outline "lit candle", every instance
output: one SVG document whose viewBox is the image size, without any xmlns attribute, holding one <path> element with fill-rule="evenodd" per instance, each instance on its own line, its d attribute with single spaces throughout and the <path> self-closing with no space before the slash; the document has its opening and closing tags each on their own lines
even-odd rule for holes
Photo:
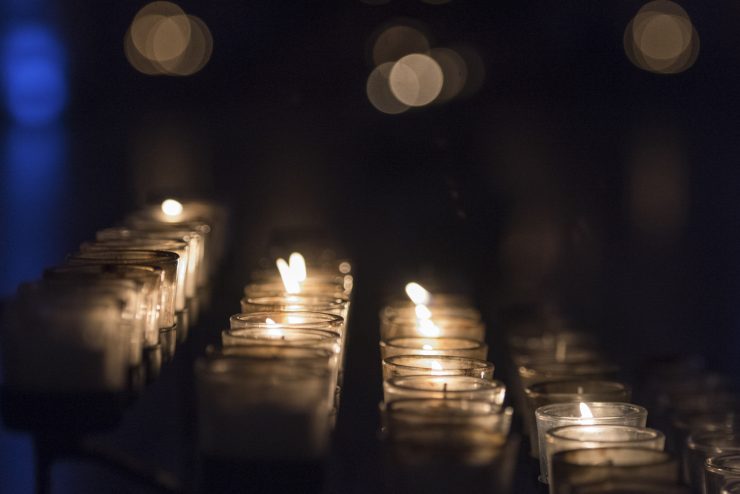
<svg viewBox="0 0 740 494">
<path fill-rule="evenodd" d="M 601 402 L 581 402 L 579 403 L 560 403 L 548 405 L 538 408 L 535 412 L 537 431 L 537 439 L 539 443 L 539 454 L 541 474 L 540 479 L 543 483 L 548 483 L 548 476 L 549 472 L 545 447 L 548 430 L 560 427 L 578 425 L 620 425 L 642 427 L 646 426 L 647 414 L 646 409 L 637 405 L 623 403 Z"/>
</svg>

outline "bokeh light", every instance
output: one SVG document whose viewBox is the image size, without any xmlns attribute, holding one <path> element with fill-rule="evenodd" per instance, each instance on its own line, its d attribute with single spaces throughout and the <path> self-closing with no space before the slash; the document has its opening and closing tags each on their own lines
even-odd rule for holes
<svg viewBox="0 0 740 494">
<path fill-rule="evenodd" d="M 415 107 L 428 105 L 439 95 L 443 85 L 444 77 L 442 70 L 437 62 L 430 56 L 419 53 L 414 53 L 400 58 L 393 66 L 388 79 L 392 93 L 401 103 Z"/>
<path fill-rule="evenodd" d="M 460 93 L 465 86 L 467 80 L 468 70 L 464 59 L 455 51 L 449 48 L 433 48 L 429 53 L 441 68 L 443 75 L 443 84 L 440 92 L 437 98 L 438 102 L 449 101 Z"/>
<path fill-rule="evenodd" d="M 14 120 L 20 124 L 37 126 L 47 124 L 55 120 L 62 112 L 66 103 L 68 89 L 67 85 L 64 48 L 60 39 L 48 26 L 40 23 L 29 23 L 12 26 L 3 38 L 0 59 L 2 63 L 0 70 L 6 108 Z"/>
<path fill-rule="evenodd" d="M 140 72 L 149 75 L 176 75 L 183 76 L 195 74 L 206 65 L 212 53 L 213 41 L 210 31 L 205 23 L 200 18 L 187 14 L 176 4 L 164 1 L 157 1 L 146 5 L 136 15 L 124 39 L 124 52 L 130 64 Z"/>
<path fill-rule="evenodd" d="M 368 98 L 372 105 L 378 110 L 383 113 L 390 114 L 399 114 L 407 111 L 410 107 L 397 99 L 392 92 L 388 81 L 391 70 L 394 66 L 394 62 L 387 62 L 378 66 L 373 70 L 368 78 L 366 88 Z"/>
<path fill-rule="evenodd" d="M 624 36 L 624 44 L 625 52 L 632 63 L 641 69 L 655 73 L 672 74 L 683 72 L 692 66 L 698 57 L 700 43 L 698 34 L 685 10 L 680 6 L 667 0 L 655 0 L 643 6 L 627 26 Z"/>
<path fill-rule="evenodd" d="M 406 55 L 413 53 L 426 53 L 430 48 L 430 43 L 428 39 L 420 30 L 408 25 L 396 24 L 381 31 L 377 36 L 373 44 L 372 55 L 373 62 L 376 66 L 386 62 L 394 62 Z"/>
</svg>

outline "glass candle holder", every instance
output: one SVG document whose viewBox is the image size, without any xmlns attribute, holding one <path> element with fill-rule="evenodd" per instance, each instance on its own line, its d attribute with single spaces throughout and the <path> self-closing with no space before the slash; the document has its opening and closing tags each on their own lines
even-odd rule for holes
<svg viewBox="0 0 740 494">
<path fill-rule="evenodd" d="M 407 356 L 402 355 L 383 359 L 383 381 L 396 377 L 417 375 L 438 376 L 465 376 L 489 379 L 493 378 L 494 365 L 490 362 L 482 360 L 459 357 L 442 356 L 438 357 L 414 356 Z"/>
<path fill-rule="evenodd" d="M 67 261 L 71 264 L 112 264 L 149 266 L 162 269 L 163 273 L 161 288 L 159 328 L 172 328 L 175 324 L 175 298 L 177 282 L 177 269 L 179 257 L 172 252 L 139 250 L 122 250 L 120 251 L 98 252 L 82 252 L 71 255 Z"/>
<path fill-rule="evenodd" d="M 569 494 L 578 486 L 608 481 L 638 481 L 668 484 L 679 484 L 678 460 L 664 451 L 636 448 L 622 447 L 620 448 L 602 448 L 562 451 L 553 455 L 550 477 L 550 493 L 555 494 Z"/>
<path fill-rule="evenodd" d="M 121 279 L 132 280 L 138 285 L 140 298 L 137 312 L 133 316 L 134 324 L 141 336 L 135 337 L 142 341 L 145 347 L 157 346 L 159 334 L 159 302 L 161 298 L 161 285 L 164 274 L 162 268 L 148 266 L 92 264 L 90 265 L 66 265 L 49 268 L 44 271 L 44 278 L 49 280 L 56 279 L 87 280 L 92 279 Z"/>
<path fill-rule="evenodd" d="M 524 389 L 535 384 L 543 382 L 565 381 L 578 379 L 605 380 L 613 380 L 619 370 L 619 367 L 608 362 L 595 361 L 575 362 L 559 362 L 555 360 L 548 360 L 546 361 L 536 361 L 519 367 L 519 375 L 521 383 Z"/>
<path fill-rule="evenodd" d="M 89 392 L 123 392 L 128 384 L 128 373 L 130 366 L 130 335 L 122 326 L 125 304 L 122 297 L 113 290 L 102 290 L 97 288 L 74 290 L 59 285 L 51 286 L 44 283 L 22 284 L 17 293 L 18 323 L 3 326 L 2 360 L 5 384 L 15 389 L 34 392 L 68 393 Z"/>
<path fill-rule="evenodd" d="M 690 490 L 685 486 L 673 484 L 656 483 L 647 481 L 609 481 L 588 485 L 574 487 L 570 494 L 690 494 Z"/>
<path fill-rule="evenodd" d="M 631 388 L 625 384 L 615 381 L 591 380 L 574 380 L 570 381 L 564 381 L 544 382 L 531 385 L 525 391 L 527 402 L 523 412 L 527 414 L 524 421 L 529 430 L 531 450 L 531 457 L 540 458 L 540 441 L 533 439 L 538 437 L 537 424 L 534 413 L 541 406 L 557 403 L 584 402 L 629 402 L 631 397 Z"/>
<path fill-rule="evenodd" d="M 325 391 L 329 380 L 327 373 L 312 369 L 282 365 L 276 361 L 268 365 L 254 366 L 246 360 L 237 358 L 209 358 L 196 361 L 196 386 L 198 409 L 198 439 L 200 451 L 208 457 L 232 461 L 276 460 L 289 461 L 316 460 L 324 455 L 329 431 L 328 415 L 331 406 Z"/>
<path fill-rule="evenodd" d="M 580 425 L 618 425 L 640 427 L 645 427 L 647 420 L 647 410 L 640 406 L 626 403 L 610 402 L 583 402 L 559 403 L 547 405 L 537 408 L 535 412 L 537 431 L 537 439 L 539 444 L 540 460 L 540 480 L 544 483 L 549 483 L 549 476 L 548 461 L 545 452 L 548 431 L 561 427 Z"/>
<path fill-rule="evenodd" d="M 186 309 L 187 291 L 188 261 L 189 249 L 188 245 L 185 241 L 177 240 L 143 239 L 126 239 L 124 240 L 113 240 L 89 242 L 85 242 L 80 245 L 80 252 L 97 251 L 126 250 L 144 250 L 165 251 L 177 254 L 179 258 L 177 268 L 177 281 L 175 299 L 175 308 L 178 312 Z"/>
<path fill-rule="evenodd" d="M 387 403 L 401 399 L 408 399 L 412 398 L 472 400 L 486 401 L 498 405 L 499 407 L 503 406 L 506 388 L 502 382 L 495 380 L 464 376 L 423 376 L 416 375 L 391 378 L 383 383 L 384 391 L 384 401 Z"/>
<path fill-rule="evenodd" d="M 728 432 L 740 430 L 740 417 L 735 410 L 722 410 L 714 412 L 704 412 L 676 413 L 671 423 L 670 445 L 672 449 L 681 454 L 683 461 L 683 478 L 686 483 L 689 483 L 688 473 L 689 457 L 687 445 L 687 439 L 689 435 L 707 432 Z"/>
<path fill-rule="evenodd" d="M 546 472 L 551 471 L 553 455 L 561 451 L 584 449 L 623 447 L 640 448 L 644 449 L 663 450 L 665 441 L 663 433 L 654 429 L 642 427 L 622 425 L 570 425 L 551 429 L 546 432 L 545 451 L 547 462 Z M 548 480 L 540 476 L 541 481 Z"/>
<path fill-rule="evenodd" d="M 729 453 L 740 454 L 740 434 L 730 431 L 715 431 L 713 432 L 701 432 L 690 435 L 687 440 L 687 460 L 686 471 L 688 483 L 695 491 L 702 492 L 705 484 L 705 463 L 707 459 L 716 456 Z"/>
<path fill-rule="evenodd" d="M 443 318 L 455 318 L 464 319 L 475 322 L 481 322 L 481 315 L 479 311 L 467 303 L 446 303 L 442 300 L 435 303 L 430 303 L 424 306 L 428 309 L 432 319 Z M 379 314 L 381 323 L 381 327 L 395 322 L 412 321 L 417 318 L 417 313 L 416 304 L 408 300 L 403 301 L 397 301 L 383 307 Z"/>
<path fill-rule="evenodd" d="M 197 231 L 184 229 L 180 230 L 169 227 L 157 227 L 153 229 L 133 229 L 128 227 L 120 226 L 103 229 L 96 232 L 96 240 L 105 241 L 140 239 L 170 240 L 183 241 L 188 244 L 188 252 L 186 286 L 186 293 L 188 298 L 194 298 L 197 294 L 200 276 L 199 272 L 202 268 L 203 258 L 203 238 Z"/>
<path fill-rule="evenodd" d="M 387 403 L 381 408 L 381 415 L 384 435 L 391 438 L 398 433 L 411 428 L 427 428 L 435 426 L 451 426 L 456 425 L 480 428 L 489 431 L 495 431 L 507 435 L 511 424 L 511 409 L 502 410 L 500 406 L 488 401 L 457 399 L 403 399 Z"/>
<path fill-rule="evenodd" d="M 488 346 L 483 342 L 475 340 L 462 338 L 432 338 L 402 337 L 380 342 L 381 358 L 383 359 L 399 355 L 443 356 L 452 356 L 473 358 L 482 360 L 486 359 L 488 351 Z"/>
<path fill-rule="evenodd" d="M 212 348 L 207 348 L 207 355 L 211 357 L 227 357 L 239 359 L 249 362 L 252 366 L 277 364 L 281 365 L 307 368 L 327 372 L 330 377 L 328 384 L 327 393 L 333 400 L 336 390 L 339 369 L 338 362 L 338 354 L 332 349 L 283 345 L 254 345 L 227 346 L 217 350 Z"/>
<path fill-rule="evenodd" d="M 435 337 L 462 338 L 480 341 L 485 341 L 485 325 L 477 319 L 466 318 L 455 316 L 435 316 L 430 319 L 411 319 L 395 320 L 385 325 L 380 325 L 381 341 L 388 341 L 395 338 L 411 337 L 437 338 Z"/>
<path fill-rule="evenodd" d="M 730 480 L 740 480 L 740 454 L 736 453 L 729 453 L 707 458 L 705 462 L 705 492 L 708 494 L 720 494 L 723 486 Z"/>
</svg>

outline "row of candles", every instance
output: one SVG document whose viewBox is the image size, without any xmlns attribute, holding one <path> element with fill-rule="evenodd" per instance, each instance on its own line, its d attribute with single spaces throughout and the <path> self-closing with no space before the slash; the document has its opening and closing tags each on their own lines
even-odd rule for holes
<svg viewBox="0 0 740 494">
<path fill-rule="evenodd" d="M 230 317 L 229 328 L 221 332 L 221 346 L 206 348 L 206 355 L 195 363 L 199 424 L 199 449 L 205 461 L 205 482 L 213 487 L 213 477 L 229 476 L 223 469 L 209 474 L 211 465 L 260 463 L 319 464 L 325 457 L 340 401 L 353 279 L 351 262 L 328 256 L 308 264 L 300 253 L 294 251 L 287 260 L 278 258 L 274 268 L 255 271 L 241 301 L 241 312 Z"/>
<path fill-rule="evenodd" d="M 507 338 L 511 380 L 509 390 L 521 418 L 524 435 L 529 436 L 530 454 L 539 461 L 540 478 L 552 494 L 593 493 L 675 493 L 728 494 L 740 492 L 740 443 L 734 412 L 739 402 L 728 379 L 705 369 L 700 358 L 690 357 L 654 364 L 643 381 L 647 407 L 631 403 L 632 387 L 618 379 L 619 367 L 608 361 L 590 335 L 567 329 L 520 328 Z M 487 348 L 479 312 L 463 297 L 432 294 L 414 282 L 405 287 L 409 300 L 398 300 L 381 310 L 381 349 L 384 395 L 381 405 L 382 435 L 392 456 L 394 490 L 412 492 L 448 492 L 451 464 L 464 467 L 468 478 L 474 478 L 473 470 L 488 466 L 491 474 L 477 477 L 472 487 L 507 491 L 510 480 L 505 467 L 505 443 L 511 421 L 511 410 L 503 406 L 507 387 L 493 377 L 494 365 L 486 360 Z M 648 408 L 655 412 L 648 428 Z M 454 476 L 457 488 L 463 475 Z"/>
<path fill-rule="evenodd" d="M 78 251 L 68 255 L 65 263 L 45 270 L 41 280 L 20 284 L 17 294 L 17 319 L 3 328 L 2 342 L 5 385 L 14 391 L 39 394 L 125 394 L 139 391 L 144 383 L 158 377 L 162 363 L 172 359 L 178 341 L 184 341 L 190 324 L 197 319 L 201 304 L 207 303 L 206 292 L 209 280 L 224 251 L 227 215 L 223 208 L 213 203 L 201 201 L 181 202 L 171 199 L 159 204 L 145 207 L 127 216 L 120 225 L 99 230 L 93 240 L 82 243 Z"/>
</svg>

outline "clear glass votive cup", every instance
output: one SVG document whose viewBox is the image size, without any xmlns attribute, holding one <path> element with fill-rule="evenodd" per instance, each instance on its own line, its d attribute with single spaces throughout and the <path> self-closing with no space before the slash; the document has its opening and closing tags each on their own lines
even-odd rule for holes
<svg viewBox="0 0 740 494">
<path fill-rule="evenodd" d="M 473 358 L 483 360 L 487 359 L 488 347 L 486 343 L 472 339 L 443 337 L 437 338 L 400 337 L 385 341 L 380 342 L 381 359 L 401 355 L 444 356 L 452 356 Z"/>
<path fill-rule="evenodd" d="M 578 486 L 608 481 L 638 481 L 671 484 L 679 484 L 678 460 L 665 451 L 626 447 L 616 448 L 600 448 L 563 451 L 554 454 L 552 460 L 552 470 L 550 474 L 550 493 L 555 494 L 570 494 Z"/>
<path fill-rule="evenodd" d="M 185 310 L 188 296 L 187 291 L 188 262 L 189 248 L 188 244 L 182 240 L 156 239 L 124 239 L 122 240 L 109 240 L 90 242 L 85 242 L 80 245 L 80 252 L 97 251 L 126 250 L 150 250 L 171 252 L 177 254 L 179 257 L 177 268 L 177 282 L 175 298 L 175 310 L 180 311 Z"/>
<path fill-rule="evenodd" d="M 177 269 L 179 256 L 171 252 L 161 251 L 135 250 L 121 250 L 119 251 L 101 251 L 80 252 L 71 255 L 68 259 L 69 264 L 116 264 L 149 266 L 161 268 L 163 272 L 160 306 L 160 329 L 175 327 L 175 297 L 177 288 Z"/>
<path fill-rule="evenodd" d="M 542 382 L 531 385 L 525 389 L 526 403 L 522 413 L 526 413 L 524 420 L 525 426 L 529 428 L 531 450 L 530 451 L 532 457 L 536 458 L 540 456 L 539 441 L 534 439 L 538 437 L 537 424 L 534 413 L 539 407 L 555 403 L 584 402 L 615 402 L 628 403 L 631 398 L 631 388 L 626 384 L 616 381 L 592 380 L 582 379 L 577 380 Z"/>
<path fill-rule="evenodd" d="M 465 376 L 430 376 L 416 375 L 414 376 L 400 376 L 389 379 L 383 383 L 384 391 L 384 401 L 388 403 L 401 399 L 419 398 L 436 399 L 461 399 L 486 401 L 502 407 L 504 402 L 506 389 L 504 383 L 496 380 Z"/>
<path fill-rule="evenodd" d="M 740 480 L 740 453 L 727 453 L 707 458 L 705 461 L 705 494 L 720 494 L 723 486 L 730 480 Z"/>
<path fill-rule="evenodd" d="M 640 406 L 628 403 L 608 402 L 570 402 L 568 403 L 558 403 L 547 405 L 537 408 L 535 412 L 537 433 L 532 439 L 536 437 L 539 444 L 540 474 L 540 480 L 544 483 L 549 483 L 549 470 L 546 452 L 547 432 L 560 427 L 580 425 L 618 425 L 638 427 L 645 427 L 647 420 L 647 410 Z"/>
<path fill-rule="evenodd" d="M 185 229 L 180 230 L 165 226 L 151 229 L 141 228 L 137 229 L 121 226 L 96 231 L 96 240 L 105 241 L 136 239 L 157 239 L 185 241 L 188 245 L 188 275 L 186 279 L 186 293 L 188 298 L 196 297 L 199 284 L 200 273 L 203 265 L 203 238 L 197 231 Z"/>
<path fill-rule="evenodd" d="M 663 451 L 665 442 L 665 437 L 663 433 L 654 429 L 643 427 L 623 425 L 568 425 L 551 429 L 546 432 L 545 451 L 547 462 L 547 473 L 552 469 L 552 456 L 561 451 L 610 447 L 630 447 Z M 544 481 L 548 480 L 541 475 L 539 480 Z"/>
<path fill-rule="evenodd" d="M 384 435 L 390 437 L 409 428 L 426 428 L 436 426 L 462 426 L 477 427 L 484 430 L 500 432 L 507 436 L 511 422 L 511 409 L 503 409 L 499 406 L 488 401 L 457 399 L 403 399 L 384 404 L 381 408 L 381 419 Z"/>
<path fill-rule="evenodd" d="M 132 316 L 140 333 L 138 337 L 146 348 L 157 345 L 159 338 L 159 302 L 161 298 L 161 285 L 164 274 L 161 268 L 149 266 L 106 264 L 82 264 L 80 265 L 65 265 L 49 268 L 44 271 L 44 279 L 124 279 L 133 280 L 140 285 L 140 302 L 137 313 Z"/>
<path fill-rule="evenodd" d="M 251 362 L 237 358 L 220 357 L 200 359 L 195 363 L 198 418 L 198 440 L 200 452 L 208 457 L 231 461 L 302 461 L 319 459 L 325 454 L 329 432 L 329 413 L 331 404 L 325 391 L 329 381 L 327 373 L 319 370 L 285 365 L 276 362 L 268 366 L 253 366 Z"/>
<path fill-rule="evenodd" d="M 346 290 L 344 283 L 340 280 L 336 282 L 313 281 L 307 280 L 300 284 L 300 294 L 306 295 L 329 296 L 341 298 L 349 298 L 350 292 Z M 267 281 L 250 283 L 244 287 L 244 293 L 246 298 L 251 298 L 280 295 L 288 295 L 282 281 Z"/>
<path fill-rule="evenodd" d="M 705 484 L 705 463 L 708 458 L 728 453 L 740 454 L 740 434 L 733 431 L 713 431 L 709 432 L 698 432 L 690 435 L 687 439 L 687 457 L 686 471 L 688 484 L 696 491 L 702 492 Z"/>
<path fill-rule="evenodd" d="M 383 370 L 383 381 L 388 380 L 394 377 L 416 375 L 439 376 L 467 376 L 488 379 L 493 379 L 494 364 L 487 361 L 462 357 L 441 356 L 435 357 L 401 355 L 384 359 L 382 364 Z"/>
</svg>

